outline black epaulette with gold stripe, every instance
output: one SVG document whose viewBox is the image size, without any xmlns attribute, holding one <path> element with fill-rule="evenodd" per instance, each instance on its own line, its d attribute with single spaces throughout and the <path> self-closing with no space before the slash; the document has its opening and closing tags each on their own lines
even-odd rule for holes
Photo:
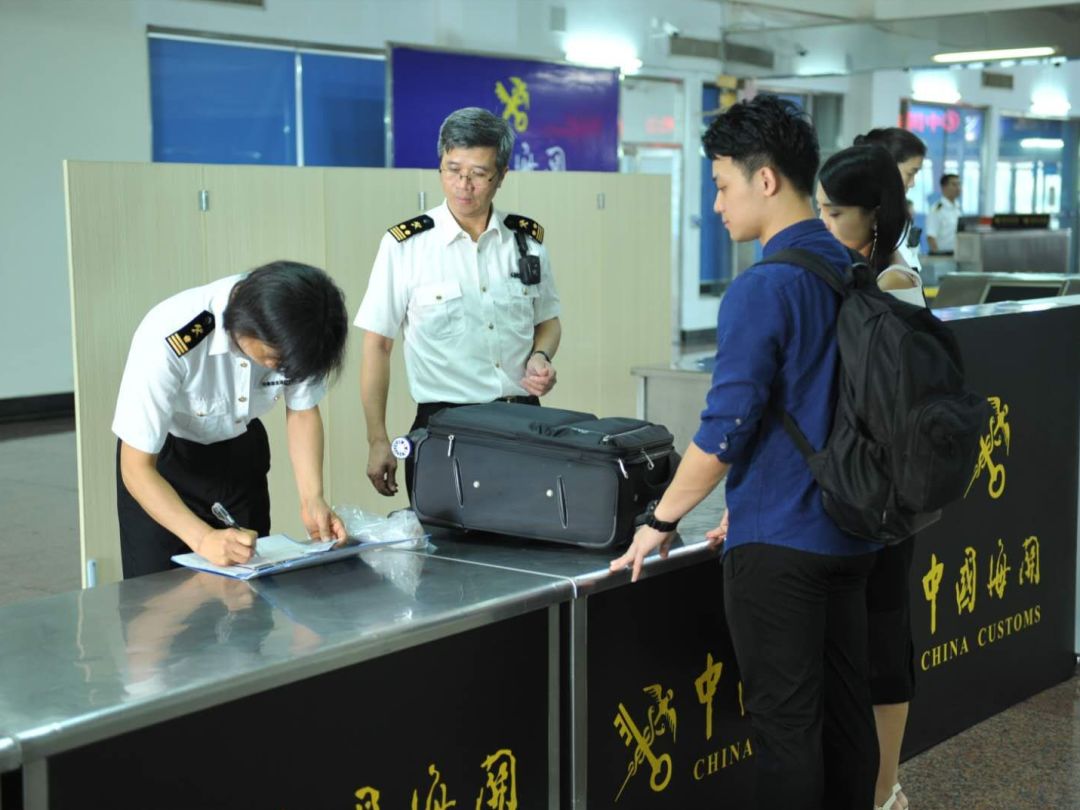
<svg viewBox="0 0 1080 810">
<path fill-rule="evenodd" d="M 544 228 L 534 220 L 517 214 L 510 214 L 504 218 L 504 224 L 512 230 L 519 231 L 532 238 L 539 243 L 543 244 Z"/>
<path fill-rule="evenodd" d="M 166 340 L 170 347 L 177 357 L 181 357 L 197 346 L 215 327 L 215 317 L 210 311 L 203 311 L 185 326 L 168 336 Z"/>
<path fill-rule="evenodd" d="M 398 224 L 388 229 L 388 231 L 396 240 L 399 243 L 403 242 L 410 237 L 416 234 L 434 227 L 434 221 L 429 215 L 421 215 L 417 217 Z"/>
</svg>

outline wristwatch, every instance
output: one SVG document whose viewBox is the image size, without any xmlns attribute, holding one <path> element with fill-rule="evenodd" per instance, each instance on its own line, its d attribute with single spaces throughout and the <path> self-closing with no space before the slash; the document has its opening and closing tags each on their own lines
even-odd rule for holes
<svg viewBox="0 0 1080 810">
<path fill-rule="evenodd" d="M 648 507 L 645 519 L 645 524 L 658 531 L 665 533 L 675 531 L 680 520 L 670 521 L 664 521 L 655 517 L 655 508 L 658 502 L 654 501 Z"/>
<path fill-rule="evenodd" d="M 546 360 L 550 365 L 551 361 L 551 357 L 546 351 L 542 350 L 534 350 L 530 355 L 530 357 L 536 354 L 541 354 Z"/>
</svg>

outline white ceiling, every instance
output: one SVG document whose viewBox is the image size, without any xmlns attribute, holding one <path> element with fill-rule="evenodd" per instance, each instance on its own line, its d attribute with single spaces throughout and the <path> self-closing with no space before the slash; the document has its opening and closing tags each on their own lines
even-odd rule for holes
<svg viewBox="0 0 1080 810">
<path fill-rule="evenodd" d="M 975 5 L 967 1 L 951 0 L 948 15 L 844 20 L 832 19 L 786 25 L 780 18 L 790 12 L 771 9 L 738 7 L 742 25 L 724 27 L 723 41 L 772 51 L 775 61 L 773 68 L 763 72 L 760 66 L 724 65 L 726 70 L 736 74 L 785 76 L 845 74 L 880 69 L 934 66 L 931 57 L 936 53 L 1047 45 L 1056 47 L 1060 56 L 1080 59 L 1080 3 L 1034 4 L 1019 10 L 1015 2 L 1007 9 L 954 14 L 957 8 Z M 922 0 L 906 0 L 905 5 L 924 10 Z M 892 1 L 877 0 L 876 7 L 900 5 Z M 980 0 L 979 6 L 992 5 L 992 0 Z M 760 24 L 751 24 L 755 16 Z"/>
</svg>

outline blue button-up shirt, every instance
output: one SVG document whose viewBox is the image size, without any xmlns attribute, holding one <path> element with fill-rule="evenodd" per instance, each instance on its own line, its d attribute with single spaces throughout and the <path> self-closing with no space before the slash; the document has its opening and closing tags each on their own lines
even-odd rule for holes
<svg viewBox="0 0 1080 810">
<path fill-rule="evenodd" d="M 824 511 L 820 493 L 807 464 L 782 424 L 782 412 L 789 411 L 814 448 L 822 447 L 831 428 L 836 398 L 837 346 L 835 328 L 839 299 L 825 282 L 804 269 L 788 264 L 772 264 L 749 269 L 734 280 L 723 297 L 718 318 L 716 359 L 712 383 L 694 444 L 732 466 L 727 479 L 726 499 L 730 514 L 726 550 L 747 543 L 764 543 L 824 554 L 847 555 L 867 553 L 879 547 L 842 532 Z M 810 249 L 835 265 L 839 274 L 850 261 L 848 251 L 830 235 L 819 219 L 798 222 L 775 235 L 763 248 L 764 258 L 786 247 Z"/>
</svg>

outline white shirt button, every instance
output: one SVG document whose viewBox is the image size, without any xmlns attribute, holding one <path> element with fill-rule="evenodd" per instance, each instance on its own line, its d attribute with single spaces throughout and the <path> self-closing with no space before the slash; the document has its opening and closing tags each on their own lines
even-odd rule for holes
<svg viewBox="0 0 1080 810">
<path fill-rule="evenodd" d="M 248 399 L 244 396 L 241 396 L 238 398 L 241 403 L 248 401 L 246 400 Z"/>
<path fill-rule="evenodd" d="M 736 418 L 735 421 L 735 423 L 737 426 L 742 424 L 742 419 L 740 418 Z"/>
<path fill-rule="evenodd" d="M 494 325 L 493 323 L 489 323 L 488 326 L 489 330 L 493 330 L 494 329 Z"/>
<path fill-rule="evenodd" d="M 722 450 L 726 450 L 728 446 L 728 442 L 721 442 L 718 447 Z"/>
<path fill-rule="evenodd" d="M 240 365 L 241 368 L 247 368 L 248 364 L 246 361 L 240 361 L 239 365 Z"/>
</svg>

